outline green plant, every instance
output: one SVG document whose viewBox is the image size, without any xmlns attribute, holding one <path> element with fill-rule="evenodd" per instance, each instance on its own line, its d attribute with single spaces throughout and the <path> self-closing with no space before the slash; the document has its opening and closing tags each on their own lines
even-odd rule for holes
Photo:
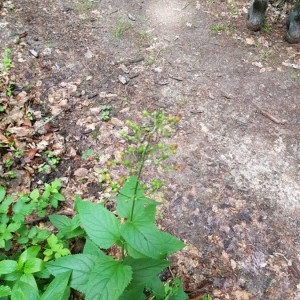
<svg viewBox="0 0 300 300">
<path fill-rule="evenodd" d="M 164 183 L 163 181 L 158 179 L 154 179 L 151 183 L 151 188 L 153 191 L 157 191 L 161 189 L 163 187 Z"/>
<path fill-rule="evenodd" d="M 290 78 L 295 81 L 299 79 L 300 77 L 297 73 L 294 72 L 290 74 Z"/>
<path fill-rule="evenodd" d="M 55 166 L 59 164 L 60 160 L 60 158 L 55 155 L 52 151 L 46 151 L 45 154 L 45 159 L 47 162 L 38 168 L 38 172 L 45 173 L 49 173 L 51 172 L 51 168 L 55 168 Z"/>
<path fill-rule="evenodd" d="M 58 300 L 68 299 L 70 292 L 69 288 L 67 287 L 71 272 L 65 272 L 59 275 L 48 285 L 44 286 L 45 290 L 41 296 L 40 291 L 38 286 L 42 279 L 49 279 L 51 282 L 50 274 L 45 267 L 45 262 L 39 257 L 41 248 L 40 246 L 32 246 L 21 253 L 16 260 L 2 260 L 0 263 L 0 279 L 1 283 L 0 288 L 0 298 L 9 296 L 13 300 L 22 299 L 39 300 L 37 299 L 48 300 L 60 299 Z"/>
<path fill-rule="evenodd" d="M 269 23 L 265 21 L 262 26 L 262 30 L 267 33 L 271 32 L 272 28 L 270 24 Z"/>
<path fill-rule="evenodd" d="M 11 1 L 8 1 L 7 3 L 7 7 L 11 10 L 13 10 L 15 8 L 15 4 Z"/>
<path fill-rule="evenodd" d="M 56 156 L 55 155 L 52 151 L 46 151 L 46 155 L 50 163 L 50 165 L 54 165 L 53 166 L 58 164 L 60 162 L 60 158 Z"/>
<path fill-rule="evenodd" d="M 5 112 L 6 108 L 3 104 L 0 104 L 0 113 Z"/>
<path fill-rule="evenodd" d="M 12 53 L 11 49 L 7 48 L 4 50 L 4 54 L 2 62 L 3 64 L 3 68 L 2 66 L 3 71 L 8 71 L 12 66 L 11 54 Z"/>
<path fill-rule="evenodd" d="M 235 3 L 233 2 L 229 2 L 227 5 L 227 6 L 230 10 L 233 15 L 237 15 L 239 11 L 238 12 L 238 8 L 237 8 Z"/>
<path fill-rule="evenodd" d="M 159 229 L 156 225 L 156 208 L 160 204 L 146 196 L 144 187 L 141 183 L 143 171 L 146 161 L 163 162 L 169 151 L 173 151 L 174 146 L 166 146 L 160 140 L 171 135 L 174 130 L 173 125 L 178 122 L 178 117 L 166 117 L 163 113 L 155 112 L 151 114 L 144 112 L 146 120 L 141 126 L 131 121 L 126 122 L 130 130 L 122 135 L 129 145 L 129 149 L 123 153 L 131 162 L 130 170 L 135 171 L 135 175 L 130 176 L 119 191 L 116 200 L 116 210 L 114 214 L 101 204 L 83 200 L 79 196 L 75 196 L 75 209 L 77 213 L 73 218 L 57 214 L 50 215 L 49 219 L 58 231 L 54 234 L 33 224 L 35 215 L 44 219 L 52 208 L 57 209 L 59 202 L 65 199 L 60 193 L 61 181 L 56 180 L 50 184 L 45 184 L 43 191 L 36 189 L 16 199 L 7 194 L 4 188 L 0 186 L 0 248 L 4 248 L 0 265 L 0 297 L 9 297 L 13 300 L 17 299 L 65 300 L 69 299 L 70 287 L 84 294 L 86 299 L 146 299 L 146 293 L 153 299 L 176 299 L 183 300 L 188 298 L 184 292 L 182 282 L 177 278 L 163 284 L 158 275 L 170 265 L 169 255 L 183 248 L 184 244 L 173 236 Z M 70 241 L 85 241 L 80 254 L 71 254 Z M 161 181 L 157 179 L 152 181 L 154 188 L 161 186 Z M 117 190 L 120 182 L 113 182 L 108 183 Z M 27 223 L 27 216 L 30 216 L 31 224 Z M 15 251 L 13 255 L 6 257 L 13 250 Z M 108 170 L 102 174 L 109 174 Z M 21 251 L 22 246 L 26 249 Z"/>
<path fill-rule="evenodd" d="M 146 64 L 150 66 L 151 65 L 153 65 L 154 61 L 155 61 L 153 57 L 152 56 L 148 56 L 147 58 L 146 56 Z"/>
<path fill-rule="evenodd" d="M 6 95 L 10 97 L 11 95 L 12 97 L 12 89 L 11 85 L 10 85 L 6 87 Z"/>
<path fill-rule="evenodd" d="M 60 194 L 59 190 L 61 185 L 61 180 L 58 179 L 50 184 L 45 184 L 43 193 L 40 194 L 39 190 L 35 189 L 29 194 L 22 195 L 15 202 L 13 196 L 6 195 L 6 191 L 4 187 L 0 186 L 0 248 L 4 249 L 7 251 L 11 249 L 14 244 L 26 245 L 30 240 L 31 244 L 36 244 L 45 240 L 50 234 L 50 230 L 42 229 L 36 226 L 29 228 L 26 225 L 26 217 L 35 214 L 39 217 L 44 217 L 50 208 L 58 208 L 59 202 L 64 201 L 64 197 Z"/>
<path fill-rule="evenodd" d="M 181 280 L 179 278 L 175 277 L 171 283 L 169 282 L 167 282 L 164 286 L 165 292 L 165 296 L 164 300 L 179 299 L 185 299 L 186 295 L 183 290 L 183 288 Z"/>
<path fill-rule="evenodd" d="M 131 22 L 130 24 L 127 20 L 125 21 L 123 20 L 119 22 L 115 30 L 114 35 L 117 38 L 122 38 L 126 31 L 127 31 L 132 28 Z"/>
<path fill-rule="evenodd" d="M 77 1 L 74 5 L 75 10 L 76 10 L 80 12 L 84 12 L 84 11 L 92 9 L 94 4 L 93 5 L 93 1 L 89 0 L 81 0 Z"/>
<path fill-rule="evenodd" d="M 46 249 L 43 253 L 45 256 L 44 261 L 48 261 L 53 258 L 58 258 L 71 254 L 69 249 L 64 247 L 64 244 L 53 234 L 51 234 L 47 239 L 47 244 Z"/>
<path fill-rule="evenodd" d="M 201 297 L 201 300 L 213 300 L 213 298 L 209 295 L 208 294 L 206 295 Z"/>
<path fill-rule="evenodd" d="M 105 121 L 109 121 L 111 119 L 111 115 L 112 107 L 109 105 L 105 105 L 102 107 L 102 111 L 101 120 L 107 122 Z"/>
<path fill-rule="evenodd" d="M 210 26 L 210 30 L 214 33 L 218 33 L 225 30 L 225 25 L 223 24 L 214 24 Z"/>
<path fill-rule="evenodd" d="M 11 159 L 5 159 L 4 162 L 4 166 L 6 169 L 10 169 L 13 164 L 13 160 Z"/>
<path fill-rule="evenodd" d="M 19 158 L 20 157 L 25 153 L 25 150 L 24 149 L 21 149 L 14 151 L 14 153 L 13 153 L 15 157 Z"/>
<path fill-rule="evenodd" d="M 147 197 L 143 185 L 140 183 L 146 160 L 156 158 L 165 159 L 163 152 L 167 149 L 158 141 L 160 137 L 169 136 L 172 131 L 172 125 L 178 121 L 176 117 L 167 117 L 162 113 L 149 114 L 145 111 L 144 115 L 149 119 L 140 126 L 132 121 L 126 123 L 132 131 L 122 135 L 129 143 L 129 150 L 126 154 L 133 157 L 131 161 L 136 174 L 130 177 L 119 191 L 116 201 L 116 210 L 114 214 L 101 204 L 93 203 L 82 199 L 77 195 L 75 199 L 75 208 L 77 212 L 77 220 L 73 228 L 77 226 L 79 221 L 85 233 L 86 241 L 82 254 L 68 255 L 47 263 L 47 268 L 53 276 L 57 276 L 66 271 L 72 271 L 70 286 L 84 294 L 86 300 L 93 299 L 146 299 L 145 290 L 157 299 L 187 299 L 181 281 L 176 278 L 168 288 L 159 280 L 159 274 L 170 265 L 167 256 L 183 248 L 184 244 L 172 235 L 158 229 L 155 223 L 156 208 L 159 203 Z M 109 252 L 112 247 L 114 256 Z M 54 214 L 50 219 L 57 218 Z M 105 175 L 109 172 L 101 172 Z"/>
<path fill-rule="evenodd" d="M 266 51 L 261 51 L 260 54 L 261 59 L 265 59 L 263 60 L 269 59 L 267 58 L 271 55 L 271 51 L 265 50 Z"/>
<path fill-rule="evenodd" d="M 92 149 L 88 149 L 84 151 L 81 156 L 82 159 L 87 159 L 93 155 L 94 151 Z"/>
</svg>

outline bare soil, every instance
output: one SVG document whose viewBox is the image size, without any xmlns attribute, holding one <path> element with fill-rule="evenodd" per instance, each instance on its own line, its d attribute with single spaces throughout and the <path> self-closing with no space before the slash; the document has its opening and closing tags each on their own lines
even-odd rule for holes
<svg viewBox="0 0 300 300">
<path fill-rule="evenodd" d="M 60 0 L 44 1 L 18 0 L 12 10 L 5 1 L 0 16 L 1 54 L 7 46 L 14 50 L 14 70 L 17 85 L 27 91 L 28 95 L 34 94 L 29 103 L 32 110 L 41 110 L 41 116 L 56 116 L 45 131 L 32 139 L 37 149 L 43 141 L 63 159 L 54 175 L 42 175 L 33 167 L 24 165 L 17 179 L 5 183 L 14 191 L 30 189 L 59 176 L 63 178 L 71 207 L 73 193 L 78 192 L 87 197 L 96 199 L 107 196 L 99 182 L 99 171 L 112 158 L 116 158 L 124 146 L 118 132 L 125 127 L 124 121 L 129 118 L 137 120 L 143 110 L 161 110 L 181 116 L 180 127 L 172 143 L 177 143 L 178 151 L 172 161 L 176 166 L 176 171 L 159 171 L 166 179 L 166 201 L 161 212 L 160 225 L 186 242 L 187 247 L 174 258 L 174 271 L 183 278 L 186 290 L 194 300 L 209 292 L 215 299 L 259 299 L 263 300 L 300 299 L 300 239 L 299 235 L 300 193 L 300 104 L 300 45 L 290 45 L 283 40 L 287 7 L 270 6 L 267 19 L 269 25 L 263 32 L 251 33 L 246 27 L 248 2 L 241 1 L 184 1 L 180 0 L 116 1 L 64 1 Z M 108 104 L 113 107 L 113 118 L 108 122 L 101 121 L 101 107 Z M 81 156 L 85 149 L 93 149 L 98 155 L 98 160 L 82 160 Z M 38 165 L 40 157 L 36 155 L 30 164 Z M 21 43 L 16 45 L 12 42 L 16 36 L 21 37 Z M 116 178 L 121 175 L 117 167 L 111 174 Z M 149 172 L 149 177 L 156 175 Z"/>
</svg>

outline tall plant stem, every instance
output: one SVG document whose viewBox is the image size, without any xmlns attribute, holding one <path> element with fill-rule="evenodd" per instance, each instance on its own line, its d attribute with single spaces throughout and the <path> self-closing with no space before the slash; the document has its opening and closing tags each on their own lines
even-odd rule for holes
<svg viewBox="0 0 300 300">
<path fill-rule="evenodd" d="M 132 221 L 134 212 L 135 204 L 135 203 L 137 199 L 137 193 L 139 184 L 143 169 L 145 162 L 146 157 L 148 150 L 149 144 L 148 141 L 142 154 L 142 155 L 138 170 L 137 177 L 137 179 L 134 190 L 134 196 L 131 211 L 130 217 L 130 221 Z"/>
</svg>

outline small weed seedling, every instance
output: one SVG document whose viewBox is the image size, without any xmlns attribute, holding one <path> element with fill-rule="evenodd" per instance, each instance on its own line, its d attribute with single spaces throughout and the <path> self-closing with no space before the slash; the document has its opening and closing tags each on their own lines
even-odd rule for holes
<svg viewBox="0 0 300 300">
<path fill-rule="evenodd" d="M 262 31 L 266 33 L 270 33 L 272 29 L 271 25 L 267 22 L 265 21 L 262 26 Z"/>
<path fill-rule="evenodd" d="M 4 50 L 4 54 L 2 62 L 3 64 L 3 71 L 8 71 L 11 67 L 12 69 L 12 65 L 11 54 L 12 53 L 11 49 L 7 48 Z"/>
<path fill-rule="evenodd" d="M 105 121 L 109 121 L 111 119 L 111 115 L 112 107 L 110 105 L 106 105 L 102 107 L 102 111 L 101 120 L 107 122 Z"/>
<path fill-rule="evenodd" d="M 94 152 L 92 149 L 88 149 L 84 151 L 81 156 L 82 159 L 88 159 L 88 158 L 93 156 Z"/>
<path fill-rule="evenodd" d="M 211 32 L 217 34 L 215 33 L 220 33 L 220 32 L 225 30 L 225 25 L 223 24 L 214 24 L 210 26 L 210 28 Z"/>
<path fill-rule="evenodd" d="M 120 38 L 124 36 L 125 32 L 131 29 L 132 27 L 131 23 L 130 23 L 127 21 L 120 21 L 117 26 L 115 30 L 114 36 L 117 38 Z"/>
<path fill-rule="evenodd" d="M 238 15 L 238 11 L 239 13 L 237 6 L 236 8 L 236 4 L 233 2 L 229 2 L 227 5 L 228 9 L 230 10 L 233 15 Z"/>
</svg>

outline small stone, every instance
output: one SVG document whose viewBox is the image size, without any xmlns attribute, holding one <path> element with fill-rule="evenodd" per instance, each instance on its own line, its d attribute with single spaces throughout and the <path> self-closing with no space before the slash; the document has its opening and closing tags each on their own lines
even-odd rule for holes
<svg viewBox="0 0 300 300">
<path fill-rule="evenodd" d="M 127 15 L 130 20 L 132 21 L 136 21 L 136 17 L 132 15 L 129 13 Z"/>
<path fill-rule="evenodd" d="M 30 49 L 29 51 L 31 55 L 32 55 L 36 58 L 40 57 L 39 56 L 38 52 L 33 49 Z"/>
<path fill-rule="evenodd" d="M 128 83 L 128 81 L 124 76 L 120 75 L 119 74 L 118 79 L 123 85 L 124 85 Z"/>
</svg>

